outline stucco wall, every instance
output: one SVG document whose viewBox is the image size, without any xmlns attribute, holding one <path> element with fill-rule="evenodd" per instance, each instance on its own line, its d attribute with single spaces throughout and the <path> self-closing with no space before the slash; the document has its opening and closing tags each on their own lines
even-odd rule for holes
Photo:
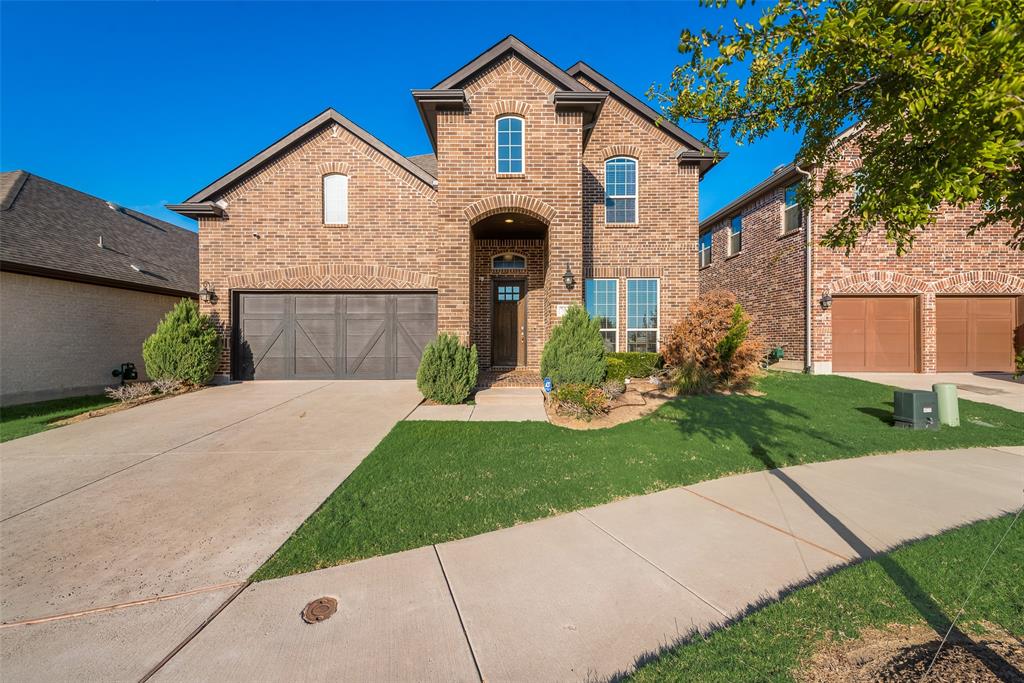
<svg viewBox="0 0 1024 683">
<path fill-rule="evenodd" d="M 0 403 L 7 405 L 67 396 L 98 393 L 115 381 L 110 372 L 125 362 L 135 363 L 143 379 L 145 375 L 141 349 L 144 339 L 151 334 L 162 317 L 180 299 L 169 296 L 4 272 L 0 276 Z"/>
</svg>

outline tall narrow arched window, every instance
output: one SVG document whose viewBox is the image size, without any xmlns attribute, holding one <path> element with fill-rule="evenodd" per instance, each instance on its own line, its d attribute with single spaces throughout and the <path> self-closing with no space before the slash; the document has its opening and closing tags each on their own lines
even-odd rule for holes
<svg viewBox="0 0 1024 683">
<path fill-rule="evenodd" d="M 523 173 L 524 165 L 524 146 L 523 142 L 524 130 L 524 120 L 516 116 L 506 116 L 496 119 L 496 173 L 501 174 L 514 174 Z"/>
<path fill-rule="evenodd" d="M 348 225 L 348 176 L 340 174 L 330 174 L 323 177 L 323 219 L 325 225 Z"/>
<path fill-rule="evenodd" d="M 605 161 L 605 223 L 631 224 L 637 222 L 637 161 L 629 157 L 615 157 Z"/>
</svg>

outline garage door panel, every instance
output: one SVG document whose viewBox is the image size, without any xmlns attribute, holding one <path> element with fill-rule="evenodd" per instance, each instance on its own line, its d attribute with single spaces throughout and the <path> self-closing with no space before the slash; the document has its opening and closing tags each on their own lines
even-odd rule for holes
<svg viewBox="0 0 1024 683">
<path fill-rule="evenodd" d="M 243 315 L 268 315 L 272 316 L 284 314 L 287 303 L 286 298 L 272 295 L 247 295 L 242 300 L 242 311 Z"/>
<path fill-rule="evenodd" d="M 838 371 L 914 371 L 916 363 L 916 330 L 915 299 L 911 297 L 837 297 L 833 304 L 833 368 Z"/>
<path fill-rule="evenodd" d="M 295 312 L 296 316 L 300 316 L 321 315 L 333 317 L 336 313 L 338 297 L 329 295 L 295 295 Z"/>
<path fill-rule="evenodd" d="M 1014 299 L 1010 297 L 995 297 L 975 296 L 971 297 L 939 297 L 936 301 L 936 331 L 937 371 L 945 372 L 1013 371 L 1013 332 L 1015 321 Z"/>
<path fill-rule="evenodd" d="M 337 340 L 337 326 L 335 317 L 328 319 L 305 319 L 296 321 L 295 350 L 295 362 L 294 369 L 296 376 L 322 376 L 326 374 L 332 376 L 336 374 L 336 359 L 338 355 Z"/>
</svg>

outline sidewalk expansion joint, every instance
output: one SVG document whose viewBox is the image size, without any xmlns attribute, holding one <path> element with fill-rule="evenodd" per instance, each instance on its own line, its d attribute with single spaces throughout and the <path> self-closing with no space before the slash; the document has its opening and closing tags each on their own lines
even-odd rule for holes
<svg viewBox="0 0 1024 683">
<path fill-rule="evenodd" d="M 460 625 L 476 671 L 478 679 L 483 683 L 484 681 L 474 648 L 460 610 L 438 550 L 436 543 L 432 547 L 434 551 L 453 605 L 459 620 Z"/>
</svg>

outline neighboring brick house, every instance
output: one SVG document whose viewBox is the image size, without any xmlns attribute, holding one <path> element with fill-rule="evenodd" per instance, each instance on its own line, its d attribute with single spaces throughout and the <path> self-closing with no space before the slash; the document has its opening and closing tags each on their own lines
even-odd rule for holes
<svg viewBox="0 0 1024 683">
<path fill-rule="evenodd" d="M 141 378 L 145 377 L 141 343 L 152 333 L 163 316 L 183 297 L 196 298 L 198 287 L 198 241 L 195 233 L 23 171 L 0 173 L 0 371 L 0 403 L 6 405 L 69 396 L 102 393 L 105 386 L 118 382 L 111 373 L 125 363 L 135 363 Z"/>
<path fill-rule="evenodd" d="M 817 202 L 810 213 L 811 237 L 806 234 L 808 218 L 796 203 L 794 190 L 805 177 L 795 164 L 779 167 L 771 176 L 701 222 L 699 243 L 700 291 L 733 290 L 755 319 L 754 329 L 772 345 L 784 347 L 784 363 L 822 373 L 845 371 L 939 372 L 950 371 L 1012 371 L 1014 363 L 1014 338 L 1024 321 L 1024 255 L 1006 245 L 1012 230 L 1005 224 L 989 226 L 970 238 L 965 234 L 980 214 L 943 205 L 934 223 L 918 238 L 909 254 L 899 257 L 881 230 L 863 236 L 852 254 L 819 246 L 823 234 L 837 221 L 853 194 L 841 195 L 829 203 Z M 838 164 L 848 174 L 860 165 L 855 136 L 840 138 L 843 149 Z M 807 289 L 808 262 L 812 278 Z"/>
<path fill-rule="evenodd" d="M 655 350 L 674 317 L 698 291 L 693 245 L 698 231 L 697 183 L 720 156 L 581 62 L 563 71 L 511 35 L 429 89 L 412 91 L 435 153 L 405 158 L 333 110 L 327 110 L 172 210 L 199 219 L 201 280 L 213 291 L 212 302 L 202 304 L 221 328 L 225 343 L 220 375 L 238 378 L 397 378 L 414 376 L 423 347 L 438 331 L 451 332 L 478 345 L 482 369 L 536 369 L 551 328 L 568 305 L 582 303 L 601 320 L 608 349 Z"/>
</svg>

